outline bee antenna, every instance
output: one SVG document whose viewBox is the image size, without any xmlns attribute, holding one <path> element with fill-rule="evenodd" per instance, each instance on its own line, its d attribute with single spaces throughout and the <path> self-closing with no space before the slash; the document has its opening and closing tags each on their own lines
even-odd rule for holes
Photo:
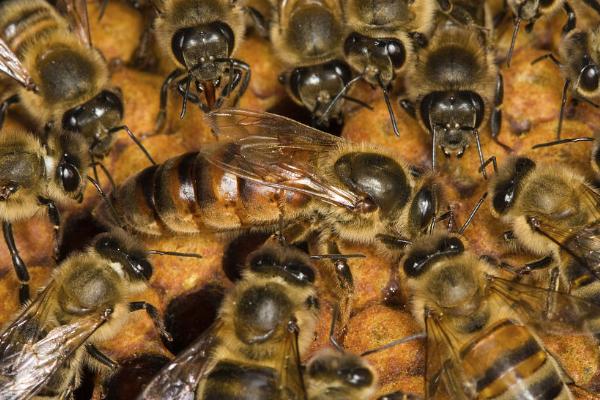
<svg viewBox="0 0 600 400">
<path fill-rule="evenodd" d="M 561 135 L 562 128 L 564 117 L 565 108 L 567 99 L 567 92 L 569 88 L 571 83 L 570 79 L 565 79 L 565 80 L 562 93 L 561 101 L 561 105 L 559 114 L 559 118 L 556 135 L 556 139 L 559 140 Z"/>
<path fill-rule="evenodd" d="M 187 104 L 188 96 L 190 92 L 191 81 L 192 79 L 192 75 L 188 75 L 188 77 L 186 80 L 186 84 L 183 98 L 182 107 L 180 115 L 180 119 L 183 119 L 186 113 L 187 109 Z"/>
<path fill-rule="evenodd" d="M 594 141 L 595 139 L 591 137 L 580 137 L 576 138 L 572 138 L 562 139 L 554 141 L 537 144 L 533 146 L 532 145 L 532 149 L 542 148 L 543 147 L 547 147 L 568 143 L 587 142 Z"/>
<path fill-rule="evenodd" d="M 194 253 L 172 252 L 174 251 L 165 251 L 153 249 L 154 250 L 148 250 L 148 254 L 153 255 L 173 256 L 180 257 L 198 258 L 199 259 L 203 258 L 202 255 Z"/>
<path fill-rule="evenodd" d="M 332 315 L 332 319 L 329 332 L 329 342 L 338 352 L 342 353 L 346 352 L 342 344 L 340 344 L 335 336 L 335 330 L 336 324 L 340 314 L 338 305 L 334 303 L 333 307 Z"/>
<path fill-rule="evenodd" d="M 360 74 L 355 77 L 348 82 L 336 95 L 329 103 L 326 108 L 324 112 L 319 119 L 318 123 L 324 123 L 331 112 L 334 106 L 340 99 L 344 97 L 345 93 L 350 89 L 350 87 L 363 78 L 364 74 Z"/>
<path fill-rule="evenodd" d="M 520 16 L 517 16 L 515 22 L 511 42 L 508 53 L 507 54 L 507 67 L 510 67 L 512 57 L 514 48 L 515 46 L 518 33 L 520 26 L 521 20 Z M 519 10 L 519 15 L 520 13 L 520 8 Z"/>
<path fill-rule="evenodd" d="M 475 215 L 478 211 L 486 198 L 487 198 L 489 192 L 485 192 L 478 201 L 471 212 L 468 218 L 459 230 L 458 234 L 462 235 L 472 221 Z"/>
<path fill-rule="evenodd" d="M 109 0 L 101 0 L 99 8 L 97 21 L 100 22 L 102 19 L 105 13 Z"/>
<path fill-rule="evenodd" d="M 427 337 L 426 332 L 420 332 L 415 334 L 407 336 L 403 338 L 395 340 L 384 345 L 378 348 L 377 348 L 364 352 L 359 356 L 363 357 L 394 347 L 398 345 L 406 343 L 415 340 L 423 339 Z"/>
<path fill-rule="evenodd" d="M 87 177 L 88 181 L 92 183 L 92 184 L 96 189 L 101 197 L 102 197 L 103 201 L 107 203 L 111 213 L 115 221 L 119 226 L 119 227 L 125 231 L 127 231 L 126 226 L 124 222 L 119 215 L 109 198 L 102 189 L 98 182 L 93 178 L 88 175 Z"/>
<path fill-rule="evenodd" d="M 144 154 L 149 161 L 150 161 L 152 165 L 156 165 L 156 163 L 152 157 L 147 150 L 135 135 L 128 127 L 127 125 L 121 125 L 123 126 L 114 127 L 110 129 L 109 128 L 109 133 L 115 133 L 119 131 L 124 130 L 132 140 Z"/>
<path fill-rule="evenodd" d="M 384 100 L 386 104 L 390 118 L 390 119 L 394 133 L 398 138 L 400 135 L 397 124 L 397 122 L 390 99 L 389 98 L 388 88 L 383 83 L 380 75 L 378 75 L 378 80 L 383 93 Z"/>
<path fill-rule="evenodd" d="M 102 162 L 98 161 L 93 161 L 91 165 L 94 169 L 95 174 L 95 178 L 98 179 L 95 169 L 96 166 L 100 167 L 100 168 L 108 179 L 111 186 L 111 190 L 114 190 L 116 186 L 115 181 L 106 167 Z"/>
</svg>

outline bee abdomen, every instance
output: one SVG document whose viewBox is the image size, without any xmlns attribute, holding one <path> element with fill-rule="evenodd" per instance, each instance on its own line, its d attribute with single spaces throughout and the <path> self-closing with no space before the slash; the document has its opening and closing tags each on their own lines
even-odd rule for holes
<svg viewBox="0 0 600 400">
<path fill-rule="evenodd" d="M 566 399 L 571 398 L 569 390 L 565 385 L 551 357 L 525 327 L 508 320 L 504 320 L 490 329 L 481 337 L 467 346 L 461 353 L 463 365 L 468 376 L 475 384 L 474 388 L 478 398 L 495 399 L 523 398 Z"/>
<path fill-rule="evenodd" d="M 226 361 L 218 362 L 206 378 L 202 395 L 197 397 L 207 400 L 276 400 L 280 398 L 279 394 L 277 372 L 270 368 L 248 365 L 238 364 Z"/>
<path fill-rule="evenodd" d="M 24 49 L 27 45 L 43 35 L 47 35 L 50 32 L 61 29 L 67 29 L 66 24 L 57 14 L 55 10 L 46 2 L 42 0 L 23 1 L 21 0 L 11 0 L 0 3 L 0 35 L 8 45 L 18 56 L 22 56 Z"/>
</svg>

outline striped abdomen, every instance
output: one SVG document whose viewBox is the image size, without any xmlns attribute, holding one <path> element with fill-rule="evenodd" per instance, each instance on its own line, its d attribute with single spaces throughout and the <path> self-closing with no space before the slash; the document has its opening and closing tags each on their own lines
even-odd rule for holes
<svg viewBox="0 0 600 400">
<path fill-rule="evenodd" d="M 55 31 L 62 30 L 69 30 L 65 20 L 61 18 L 48 2 L 41 0 L 8 0 L 0 3 L 0 36 L 17 56 L 22 57 L 24 49 L 28 44 Z"/>
<path fill-rule="evenodd" d="M 525 326 L 519 325 L 509 320 L 503 320 L 488 328 L 476 339 L 461 350 L 461 360 L 467 379 L 475 384 L 475 390 L 478 399 L 572 399 L 572 395 L 562 379 L 555 362 L 547 352 Z"/>
<path fill-rule="evenodd" d="M 111 195 L 112 203 L 121 220 L 133 230 L 152 235 L 162 235 L 169 232 L 184 233 L 193 233 L 205 231 L 223 232 L 258 226 L 273 226 L 277 223 L 280 213 L 278 205 L 278 191 L 261 184 L 240 178 L 213 165 L 199 152 L 185 154 L 171 159 L 160 165 L 149 167 L 130 178 Z M 284 214 L 285 218 L 294 218 L 304 211 L 311 198 L 289 191 L 285 193 Z M 103 203 L 97 211 L 98 216 L 118 224 L 107 205 Z"/>
<path fill-rule="evenodd" d="M 277 372 L 271 368 L 259 366 L 240 364 L 224 360 L 217 363 L 212 369 L 204 382 L 201 395 L 198 393 L 198 399 L 209 400 L 279 400 L 281 397 L 279 391 L 279 381 Z"/>
</svg>

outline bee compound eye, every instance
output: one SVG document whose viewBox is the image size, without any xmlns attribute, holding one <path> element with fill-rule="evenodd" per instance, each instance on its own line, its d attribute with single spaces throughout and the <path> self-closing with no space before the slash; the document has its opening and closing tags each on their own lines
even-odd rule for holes
<svg viewBox="0 0 600 400">
<path fill-rule="evenodd" d="M 456 253 L 460 253 L 464 251 L 464 246 L 462 242 L 459 238 L 453 237 L 449 237 L 451 238 L 446 238 L 441 242 L 439 251 L 443 252 Z"/>
<path fill-rule="evenodd" d="M 62 163 L 58 169 L 59 178 L 62 186 L 66 192 L 73 192 L 77 191 L 80 187 L 81 183 L 81 176 L 77 168 L 70 164 L 66 163 Z"/>
<path fill-rule="evenodd" d="M 581 72 L 580 81 L 579 83 L 580 87 L 587 91 L 594 91 L 598 88 L 599 84 L 600 76 L 600 71 L 597 65 L 589 65 L 585 67 Z"/>
<path fill-rule="evenodd" d="M 386 50 L 389 57 L 392 63 L 393 67 L 397 69 L 403 66 L 406 60 L 406 51 L 403 43 L 398 40 L 394 39 L 386 40 Z"/>
<path fill-rule="evenodd" d="M 339 375 L 341 375 L 346 382 L 353 386 L 360 387 L 367 386 L 371 384 L 373 380 L 373 376 L 370 370 L 366 368 L 362 367 L 353 367 L 351 368 L 344 368 L 339 370 Z"/>
</svg>

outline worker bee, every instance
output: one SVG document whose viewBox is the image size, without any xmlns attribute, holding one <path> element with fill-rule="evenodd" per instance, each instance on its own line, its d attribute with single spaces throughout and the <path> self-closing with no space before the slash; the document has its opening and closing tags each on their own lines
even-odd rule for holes
<svg viewBox="0 0 600 400">
<path fill-rule="evenodd" d="M 353 99 L 345 95 L 345 88 L 353 78 L 350 66 L 344 62 L 342 48 L 344 31 L 341 4 L 333 0 L 295 0 L 293 1 L 277 1 L 271 25 L 271 40 L 275 53 L 286 66 L 287 70 L 280 75 L 280 82 L 284 85 L 289 96 L 294 102 L 310 111 L 313 119 L 313 125 L 327 126 L 332 120 L 342 123 L 345 100 Z M 333 100 L 339 95 L 335 102 Z"/>
<path fill-rule="evenodd" d="M 28 399 L 35 396 L 46 398 L 68 399 L 79 384 L 83 365 L 90 365 L 102 371 L 114 370 L 117 364 L 97 348 L 97 344 L 114 336 L 128 319 L 129 313 L 138 310 L 145 310 L 163 335 L 170 337 L 166 331 L 155 307 L 143 301 L 130 301 L 131 297 L 147 288 L 147 282 L 152 274 L 152 267 L 147 258 L 148 253 L 133 242 L 122 232 L 115 231 L 97 236 L 91 246 L 85 251 L 71 255 L 54 270 L 51 281 L 38 295 L 7 327 L 0 335 L 0 391 L 3 399 Z"/>
<path fill-rule="evenodd" d="M 552 52 L 534 60 L 534 64 L 543 59 L 549 59 L 559 67 L 565 79 L 557 128 L 557 140 L 560 140 L 568 93 L 571 92 L 574 105 L 581 100 L 589 103 L 595 107 L 600 107 L 592 101 L 600 99 L 600 54 L 597 47 L 600 42 L 600 24 L 592 29 L 575 29 L 575 18 L 570 29 L 565 31 L 566 35 L 562 38 L 559 48 L 559 59 Z"/>
<path fill-rule="evenodd" d="M 327 348 L 316 353 L 307 363 L 305 375 L 305 383 L 307 387 L 308 399 L 313 400 L 358 400 L 369 399 L 374 393 L 377 386 L 376 381 L 376 374 L 372 367 L 361 357 L 344 351 L 341 352 Z"/>
<path fill-rule="evenodd" d="M 131 232 L 155 236 L 204 232 L 237 233 L 251 228 L 275 231 L 281 221 L 285 227 L 282 235 L 291 243 L 307 240 L 316 240 L 325 243 L 339 239 L 378 246 L 387 251 L 394 251 L 404 243 L 403 238 L 416 236 L 430 229 L 436 218 L 440 193 L 431 176 L 414 177 L 409 169 L 401 160 L 384 149 L 349 143 L 339 138 L 278 115 L 241 110 L 219 110 L 208 114 L 207 119 L 220 139 L 213 147 L 175 157 L 158 166 L 150 167 L 131 177 L 109 195 L 110 201 L 101 203 L 95 211 L 97 217 L 109 224 L 115 224 L 114 210 Z"/>
<path fill-rule="evenodd" d="M 510 66 L 513 50 L 515 45 L 521 22 L 526 21 L 526 29 L 529 33 L 533 28 L 534 23 L 541 18 L 546 18 L 552 16 L 559 10 L 563 8 L 567 15 L 567 20 L 563 28 L 563 34 L 574 28 L 576 15 L 572 8 L 566 0 L 507 0 L 507 5 L 514 17 L 514 28 L 511 42 L 507 57 L 507 65 Z"/>
<path fill-rule="evenodd" d="M 359 75 L 363 79 L 373 86 L 381 88 L 387 105 L 394 132 L 399 134 L 395 118 L 388 93 L 397 76 L 414 60 L 413 47 L 425 46 L 434 21 L 435 3 L 429 0 L 408 1 L 404 0 L 367 2 L 355 0 L 345 0 L 343 4 L 344 18 L 349 31 L 344 42 L 343 48 L 345 59 L 348 63 Z M 344 92 L 349 88 L 345 87 Z"/>
<path fill-rule="evenodd" d="M 224 299 L 217 319 L 212 326 L 174 360 L 165 367 L 148 385 L 138 399 L 143 400 L 242 398 L 247 399 L 307 399 L 299 357 L 306 349 L 314 334 L 318 304 L 314 289 L 315 274 L 309 258 L 305 253 L 274 241 L 269 241 L 259 249 L 249 255 L 243 277 Z"/>
<path fill-rule="evenodd" d="M 110 87 L 107 65 L 101 54 L 90 45 L 86 2 L 79 0 L 66 0 L 71 24 L 66 21 L 50 4 L 43 0 L 8 0 L 0 2 L 0 69 L 21 86 L 14 84 L 7 96 L 0 105 L 0 113 L 3 117 L 8 105 L 18 102 L 46 135 L 53 130 L 73 132 L 82 135 L 85 139 L 93 157 L 103 157 L 108 153 L 115 139 L 115 132 L 122 130 L 123 105 L 119 89 Z"/>
<path fill-rule="evenodd" d="M 526 285 L 494 276 L 494 267 L 468 250 L 459 236 L 451 234 L 421 237 L 408 249 L 402 262 L 402 267 L 410 293 L 413 313 L 425 330 L 427 351 L 425 398 L 533 398 L 546 399 L 573 398 L 569 386 L 573 382 L 550 352 L 545 347 L 538 334 L 592 334 L 586 322 L 587 318 L 598 318 L 600 311 L 598 307 L 583 300 L 561 293 Z"/>
<path fill-rule="evenodd" d="M 581 175 L 563 165 L 538 165 L 530 158 L 520 157 L 512 160 L 500 170 L 497 176 L 491 184 L 492 213 L 511 226 L 514 239 L 521 245 L 542 258 L 526 265 L 520 272 L 527 273 L 537 270 L 547 269 L 550 273 L 550 287 L 557 290 L 561 287 L 566 292 L 594 303 L 598 303 L 595 289 L 600 283 L 598 271 L 600 246 L 597 242 L 600 218 L 599 195 L 585 180 Z"/>
<path fill-rule="evenodd" d="M 491 19 L 487 5 L 480 1 L 476 5 L 455 1 L 452 5 L 451 17 L 444 17 L 435 29 L 427 47 L 417 51 L 415 61 L 407 73 L 407 81 L 413 83 L 407 87 L 408 99 L 401 101 L 401 105 L 412 115 L 418 117 L 422 127 L 432 135 L 432 166 L 435 171 L 437 151 L 438 146 L 446 157 L 456 155 L 459 159 L 475 137 L 483 177 L 487 177 L 485 169 L 487 162 L 484 158 L 480 143 L 479 128 L 489 121 L 493 139 L 498 141 L 497 137 L 500 131 L 502 114 L 500 107 L 503 99 L 503 80 L 494 61 L 494 54 L 490 38 L 491 32 Z"/>
<path fill-rule="evenodd" d="M 4 238 L 8 246 L 16 273 L 21 285 L 19 295 L 21 302 L 25 303 L 29 298 L 29 275 L 25 264 L 20 256 L 13 237 L 12 223 L 29 219 L 38 213 L 47 211 L 57 236 L 60 223 L 59 211 L 55 203 L 63 203 L 81 201 L 87 180 L 87 169 L 90 162 L 87 145 L 81 135 L 69 132 L 51 135 L 47 144 L 43 146 L 38 137 L 26 131 L 18 130 L 4 130 L 0 136 L 0 217 L 3 227 Z M 55 240 L 55 255 L 57 252 L 57 240 Z"/>
<path fill-rule="evenodd" d="M 230 106 L 234 106 L 247 89 L 250 78 L 250 66 L 234 57 L 243 40 L 245 27 L 244 9 L 241 3 L 225 0 L 165 0 L 160 8 L 160 12 L 155 22 L 156 38 L 160 48 L 177 66 L 164 81 L 160 94 L 160 109 L 155 130 L 159 131 L 165 126 L 167 98 L 169 86 L 175 82 L 179 93 L 183 96 L 182 119 L 185 113 L 188 100 L 196 104 L 205 112 L 221 107 L 226 99 L 232 97 Z M 221 85 L 225 85 L 217 97 L 216 89 Z M 191 87 L 196 89 L 197 95 L 190 92 Z"/>
</svg>

